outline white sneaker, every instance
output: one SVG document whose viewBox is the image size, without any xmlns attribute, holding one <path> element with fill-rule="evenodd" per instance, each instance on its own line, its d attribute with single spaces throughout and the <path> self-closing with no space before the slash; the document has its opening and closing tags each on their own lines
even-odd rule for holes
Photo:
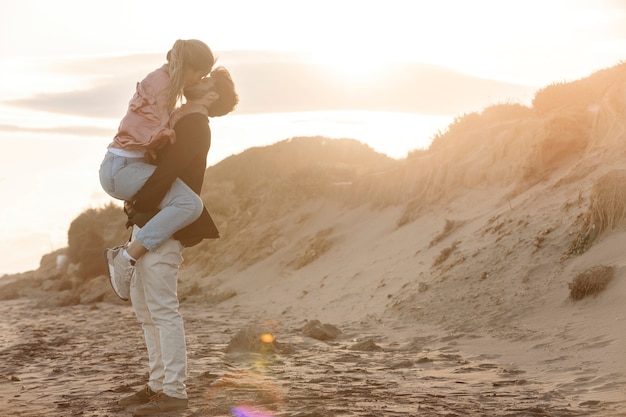
<svg viewBox="0 0 626 417">
<path fill-rule="evenodd" d="M 105 250 L 105 255 L 111 286 L 118 297 L 125 301 L 128 301 L 130 297 L 130 284 L 135 268 L 133 263 L 122 255 L 122 251 L 125 247 L 124 245 Z"/>
</svg>

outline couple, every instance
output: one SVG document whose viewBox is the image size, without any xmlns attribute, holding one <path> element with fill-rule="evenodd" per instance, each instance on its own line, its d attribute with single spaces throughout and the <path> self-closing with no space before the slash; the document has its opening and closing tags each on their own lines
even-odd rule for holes
<svg viewBox="0 0 626 417">
<path fill-rule="evenodd" d="M 199 196 L 202 187 L 211 137 L 208 118 L 225 115 L 233 110 L 239 101 L 229 71 L 222 67 L 213 68 L 215 60 L 209 47 L 199 40 L 178 40 L 167 54 L 167 64 L 147 75 L 137 86 L 135 94 L 100 167 L 100 181 L 104 190 L 113 197 L 124 201 L 129 224 L 134 226 L 129 244 L 109 249 L 105 253 L 112 287 L 122 300 L 131 300 L 137 319 L 142 323 L 149 361 L 149 381 L 140 391 L 117 401 L 121 405 L 138 405 L 133 415 L 150 415 L 187 408 L 186 375 L 186 350 L 183 320 L 178 310 L 177 281 L 182 249 L 197 244 L 207 238 L 219 238 L 218 230 Z M 183 96 L 186 103 L 176 107 Z"/>
</svg>

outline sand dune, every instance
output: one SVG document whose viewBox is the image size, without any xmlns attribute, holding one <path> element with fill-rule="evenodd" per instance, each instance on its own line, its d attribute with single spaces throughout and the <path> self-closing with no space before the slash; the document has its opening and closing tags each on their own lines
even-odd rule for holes
<svg viewBox="0 0 626 417">
<path fill-rule="evenodd" d="M 177 416 L 271 415 L 276 416 L 378 415 L 563 416 L 626 416 L 625 305 L 622 294 L 626 291 L 624 152 L 626 140 L 626 86 L 623 64 L 574 83 L 550 86 L 537 94 L 533 109 L 502 105 L 460 118 L 425 151 L 416 152 L 403 161 L 390 160 L 353 141 L 302 137 L 247 151 L 208 169 L 203 197 L 220 226 L 222 238 L 186 251 L 179 290 L 188 333 L 190 408 Z M 39 270 L 4 278 L 0 293 L 2 313 L 0 351 L 0 415 L 22 416 L 123 415 L 132 411 L 115 405 L 115 399 L 143 384 L 147 368 L 141 333 L 128 305 L 116 300 L 88 253 L 124 239 L 121 214 L 111 207 L 85 214 L 70 227 L 70 248 L 45 256 Z M 77 239 L 87 223 L 93 225 L 91 240 Z M 276 337 L 270 344 L 258 341 L 265 332 Z M 70 262 L 57 265 L 58 256 L 68 256 Z"/>
</svg>

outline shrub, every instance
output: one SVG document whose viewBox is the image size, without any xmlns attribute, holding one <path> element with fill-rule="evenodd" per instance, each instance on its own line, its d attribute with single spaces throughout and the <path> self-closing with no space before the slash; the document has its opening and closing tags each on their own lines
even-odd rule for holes
<svg viewBox="0 0 626 417">
<path fill-rule="evenodd" d="M 572 89 L 569 83 L 563 82 L 556 82 L 540 89 L 536 92 L 532 102 L 533 107 L 538 115 L 544 115 L 569 103 L 571 98 L 569 93 L 570 93 Z"/>
<path fill-rule="evenodd" d="M 528 107 L 518 103 L 507 103 L 509 102 L 491 105 L 485 108 L 480 112 L 465 113 L 460 116 L 456 116 L 451 124 L 443 131 L 436 132 L 431 141 L 430 150 L 440 149 L 448 145 L 450 141 L 457 140 L 472 131 L 478 129 L 484 129 L 494 125 L 513 120 L 524 119 L 533 116 L 533 111 Z"/>
<path fill-rule="evenodd" d="M 428 149 L 435 150 L 440 149 L 448 145 L 450 140 L 456 136 L 467 132 L 467 131 L 482 127 L 482 121 L 479 113 L 475 112 L 467 113 L 460 116 L 456 116 L 451 124 L 447 127 L 445 131 L 439 131 L 432 137 L 430 148 Z"/>
<path fill-rule="evenodd" d="M 602 98 L 611 86 L 622 82 L 626 77 L 626 62 L 621 62 L 612 67 L 598 71 L 585 78 L 569 82 L 557 82 L 549 85 L 537 91 L 533 99 L 532 105 L 537 115 L 543 116 L 551 112 L 564 108 L 576 108 L 586 111 L 590 105 L 597 104 Z"/>
<path fill-rule="evenodd" d="M 614 267 L 610 266 L 595 266 L 576 276 L 571 283 L 568 284 L 570 291 L 570 298 L 574 300 L 579 300 L 588 296 L 594 296 L 603 291 L 614 276 Z"/>
<path fill-rule="evenodd" d="M 125 234 L 130 233 L 124 229 L 124 224 L 126 219 L 120 207 L 110 204 L 102 208 L 86 210 L 73 220 L 68 230 L 68 259 L 70 263 L 79 264 L 77 274 L 82 278 L 89 278 L 106 273 L 106 266 L 103 255 L 105 248 L 123 243 Z"/>
<path fill-rule="evenodd" d="M 481 117 L 485 123 L 496 123 L 527 118 L 533 116 L 534 114 L 532 109 L 519 103 L 508 102 L 504 103 L 496 104 L 486 107 L 481 113 Z"/>
<path fill-rule="evenodd" d="M 78 255 L 79 255 L 80 263 L 76 274 L 81 278 L 90 278 L 106 274 L 107 270 L 103 254 L 106 246 L 100 233 L 92 229 L 87 229 L 83 235 L 81 248 Z"/>
<path fill-rule="evenodd" d="M 103 254 L 106 247 L 101 234 L 95 227 L 91 226 L 75 231 L 71 235 L 72 237 L 70 245 L 68 248 L 68 255 L 70 262 L 79 264 L 77 275 L 82 278 L 89 278 L 104 274 L 106 273 L 106 266 Z"/>
</svg>

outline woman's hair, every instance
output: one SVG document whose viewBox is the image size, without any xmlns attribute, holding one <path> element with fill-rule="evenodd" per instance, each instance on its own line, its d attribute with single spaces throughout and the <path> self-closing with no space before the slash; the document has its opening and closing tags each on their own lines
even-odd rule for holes
<svg viewBox="0 0 626 417">
<path fill-rule="evenodd" d="M 167 52 L 168 70 L 170 77 L 170 85 L 168 91 L 168 110 L 172 111 L 182 96 L 184 84 L 184 69 L 188 68 L 192 70 L 203 71 L 203 76 L 207 76 L 215 64 L 215 58 L 210 48 L 204 42 L 195 39 L 187 40 L 182 40 L 178 39 L 174 44 L 171 50 Z"/>
<path fill-rule="evenodd" d="M 184 89 L 184 95 L 187 100 L 194 100 L 202 98 L 211 91 L 217 92 L 218 97 L 207 110 L 210 117 L 217 117 L 225 115 L 234 110 L 239 101 L 232 78 L 228 70 L 224 67 L 220 66 L 211 71 L 210 78 L 205 78 L 195 84 Z"/>
</svg>

